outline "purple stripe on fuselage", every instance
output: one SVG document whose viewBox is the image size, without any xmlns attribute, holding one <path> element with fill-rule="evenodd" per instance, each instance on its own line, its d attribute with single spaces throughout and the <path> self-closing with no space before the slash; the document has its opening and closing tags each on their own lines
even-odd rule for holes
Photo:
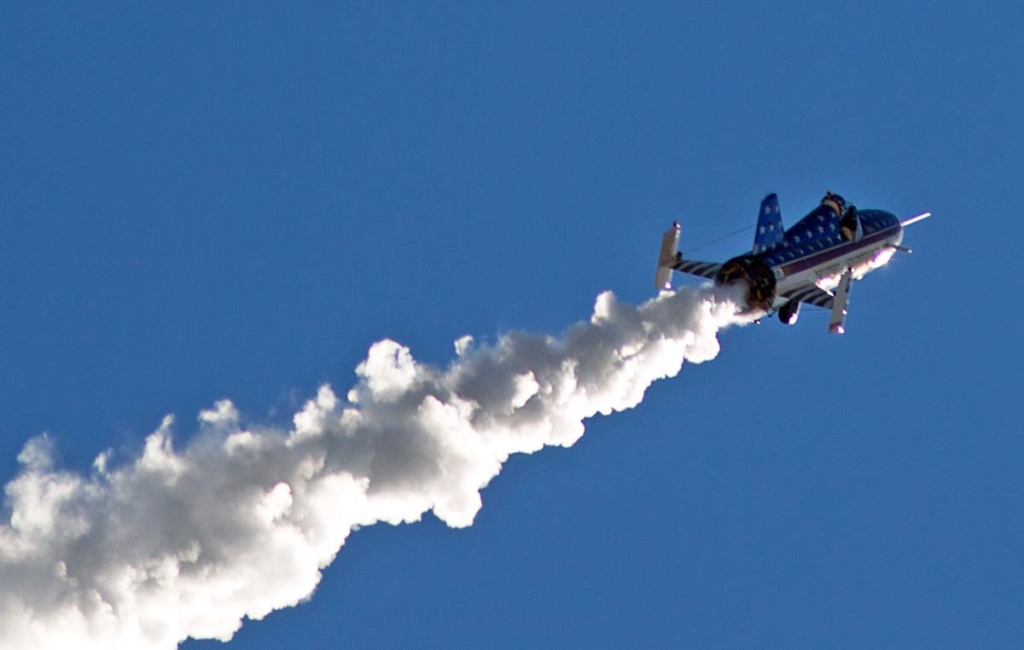
<svg viewBox="0 0 1024 650">
<path fill-rule="evenodd" d="M 863 238 L 860 242 L 843 244 L 833 248 L 777 265 L 787 277 L 843 258 L 858 250 L 868 248 L 873 244 L 886 239 L 901 226 L 898 222 L 892 226 L 885 228 Z"/>
</svg>

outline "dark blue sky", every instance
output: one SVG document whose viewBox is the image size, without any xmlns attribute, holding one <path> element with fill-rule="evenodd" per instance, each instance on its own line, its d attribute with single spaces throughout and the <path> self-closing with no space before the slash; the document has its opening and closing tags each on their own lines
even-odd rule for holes
<svg viewBox="0 0 1024 650">
<path fill-rule="evenodd" d="M 21 445 L 41 431 L 55 436 L 63 467 L 83 472 L 104 448 L 132 456 L 168 412 L 178 415 L 178 444 L 186 444 L 198 411 L 229 397 L 250 422 L 285 424 L 324 381 L 343 395 L 372 342 L 392 336 L 425 362 L 446 365 L 463 333 L 488 341 L 512 329 L 557 333 L 589 315 L 596 295 L 607 288 L 633 304 L 649 298 L 660 233 L 675 219 L 682 223 L 684 251 L 754 223 L 759 200 L 774 190 L 791 224 L 831 188 L 860 207 L 936 216 L 909 229 L 904 244 L 916 249 L 855 286 L 845 337 L 826 335 L 827 314 L 806 310 L 792 329 L 775 322 L 723 332 L 719 358 L 653 386 L 638 409 L 591 421 L 577 446 L 513 458 L 483 494 L 484 506 L 472 528 L 453 531 L 432 517 L 412 526 L 366 528 L 351 536 L 310 602 L 243 626 L 231 648 L 444 647 L 1020 647 L 1024 640 L 1024 513 L 1019 276 L 1020 224 L 1016 202 L 1024 167 L 1024 8 L 1018 3 L 963 4 L 896 1 L 835 4 L 734 2 L 702 8 L 670 3 L 307 4 L 231 3 L 6 7 L 0 28 L 0 478 L 12 479 Z M 750 248 L 750 232 L 694 253 L 714 261 Z"/>
</svg>

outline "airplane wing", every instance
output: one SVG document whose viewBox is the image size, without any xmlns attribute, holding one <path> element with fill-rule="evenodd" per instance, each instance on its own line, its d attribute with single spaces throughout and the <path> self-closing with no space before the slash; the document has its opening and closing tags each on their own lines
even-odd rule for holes
<svg viewBox="0 0 1024 650">
<path fill-rule="evenodd" d="M 834 298 L 832 294 L 813 285 L 800 287 L 781 296 L 784 300 L 789 301 L 795 299 L 801 302 L 827 309 L 832 309 Z"/>
<path fill-rule="evenodd" d="M 714 279 L 721 267 L 721 263 L 714 263 L 688 260 L 679 258 L 674 260 L 669 266 L 673 269 L 685 273 L 709 279 Z"/>
</svg>

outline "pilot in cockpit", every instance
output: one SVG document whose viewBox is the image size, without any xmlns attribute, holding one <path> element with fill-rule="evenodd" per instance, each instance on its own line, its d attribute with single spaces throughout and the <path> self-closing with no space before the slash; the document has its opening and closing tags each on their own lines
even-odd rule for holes
<svg viewBox="0 0 1024 650">
<path fill-rule="evenodd" d="M 846 209 L 846 202 L 839 194 L 834 194 L 830 191 L 827 191 L 826 196 L 822 199 L 821 204 L 832 208 L 837 217 L 841 217 Z"/>
</svg>

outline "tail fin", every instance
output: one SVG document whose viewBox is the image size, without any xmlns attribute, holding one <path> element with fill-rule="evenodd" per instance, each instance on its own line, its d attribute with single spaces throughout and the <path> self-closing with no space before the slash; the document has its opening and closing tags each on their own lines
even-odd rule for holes
<svg viewBox="0 0 1024 650">
<path fill-rule="evenodd" d="M 783 240 L 784 230 L 777 194 L 771 193 L 762 201 L 752 252 L 756 254 L 772 249 Z"/>
<path fill-rule="evenodd" d="M 680 223 L 674 222 L 672 227 L 664 233 L 659 256 L 654 285 L 658 290 L 667 290 L 671 289 L 672 264 L 675 260 L 680 236 Z"/>
</svg>

